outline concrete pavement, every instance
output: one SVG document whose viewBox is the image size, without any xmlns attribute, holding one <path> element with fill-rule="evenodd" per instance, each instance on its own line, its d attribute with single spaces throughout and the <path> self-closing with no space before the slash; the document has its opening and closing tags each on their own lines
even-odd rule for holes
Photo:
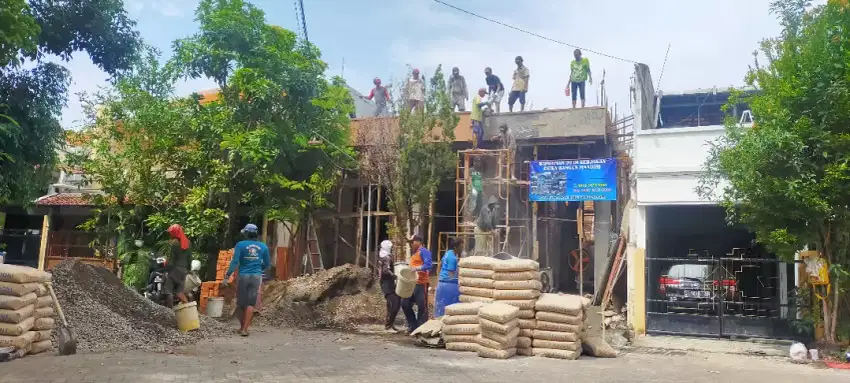
<svg viewBox="0 0 850 383">
<path fill-rule="evenodd" d="M 248 338 L 230 337 L 202 343 L 168 353 L 131 352 L 86 354 L 64 357 L 49 355 L 32 356 L 0 365 L 0 382 L 196 382 L 395 382 L 561 382 L 658 382 L 674 380 L 692 382 L 827 382 L 850 381 L 850 372 L 818 369 L 809 366 L 792 364 L 781 358 L 687 352 L 661 354 L 632 352 L 615 359 L 599 359 L 584 357 L 576 361 L 523 357 L 502 361 L 478 358 L 475 354 L 450 352 L 444 350 L 416 348 L 403 336 L 366 336 L 327 331 L 307 331 L 284 329 L 258 328 Z"/>
</svg>

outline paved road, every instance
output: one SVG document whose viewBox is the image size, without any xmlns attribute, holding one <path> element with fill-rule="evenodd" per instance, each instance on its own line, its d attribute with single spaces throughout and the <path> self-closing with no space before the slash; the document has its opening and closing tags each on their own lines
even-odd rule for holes
<svg viewBox="0 0 850 383">
<path fill-rule="evenodd" d="M 249 338 L 230 337 L 203 343 L 168 353 L 131 352 L 90 354 L 61 357 L 50 355 L 34 356 L 0 365 L 0 382 L 99 382 L 307 382 L 417 382 L 580 382 L 661 382 L 673 380 L 692 382 L 829 382 L 850 381 L 850 372 L 818 369 L 777 359 L 730 355 L 685 353 L 665 354 L 630 353 L 615 359 L 583 358 L 577 361 L 564 361 L 540 358 L 520 357 L 504 361 L 482 359 L 472 354 L 411 347 L 404 337 L 381 337 L 345 334 L 335 332 L 268 329 L 256 329 Z"/>
</svg>

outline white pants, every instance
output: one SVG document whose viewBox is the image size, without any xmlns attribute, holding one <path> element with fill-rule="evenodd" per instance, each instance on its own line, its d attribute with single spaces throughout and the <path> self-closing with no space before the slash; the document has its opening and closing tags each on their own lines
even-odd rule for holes
<svg viewBox="0 0 850 383">
<path fill-rule="evenodd" d="M 499 90 L 501 91 L 495 92 L 491 91 L 489 97 L 491 106 L 495 112 L 495 113 L 499 113 L 500 111 L 500 104 L 502 99 L 504 95 L 504 90 Z"/>
</svg>

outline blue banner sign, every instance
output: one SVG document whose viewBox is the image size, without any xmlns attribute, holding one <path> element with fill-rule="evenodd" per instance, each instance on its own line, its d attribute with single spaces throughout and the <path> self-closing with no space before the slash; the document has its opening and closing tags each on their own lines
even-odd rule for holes
<svg viewBox="0 0 850 383">
<path fill-rule="evenodd" d="M 554 201 L 558 202 L 579 201 L 615 201 L 617 194 L 617 164 L 615 158 L 605 158 L 601 159 L 538 161 L 532 161 L 530 165 L 530 183 L 529 200 L 539 202 Z"/>
</svg>

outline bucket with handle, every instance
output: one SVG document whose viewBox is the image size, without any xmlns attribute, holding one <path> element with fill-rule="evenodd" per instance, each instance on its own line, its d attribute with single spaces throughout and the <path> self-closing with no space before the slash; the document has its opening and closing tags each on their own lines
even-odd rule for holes
<svg viewBox="0 0 850 383">
<path fill-rule="evenodd" d="M 396 288 L 396 294 L 402 298 L 409 298 L 413 293 L 416 283 L 417 273 L 411 268 L 405 265 L 404 267 L 397 268 L 396 275 L 397 275 Z"/>
<path fill-rule="evenodd" d="M 207 301 L 206 311 L 206 315 L 212 318 L 220 318 L 223 313 L 224 301 L 224 297 L 210 297 Z"/>
</svg>

